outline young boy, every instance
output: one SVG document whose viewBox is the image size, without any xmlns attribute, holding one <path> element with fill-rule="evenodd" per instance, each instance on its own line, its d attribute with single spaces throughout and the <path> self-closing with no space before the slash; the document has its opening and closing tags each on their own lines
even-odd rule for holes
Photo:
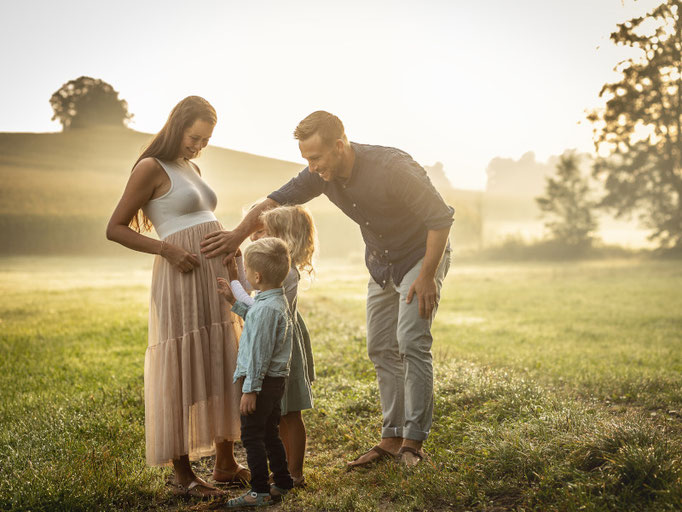
<svg viewBox="0 0 682 512">
<path fill-rule="evenodd" d="M 251 308 L 236 300 L 226 280 L 218 278 L 218 291 L 232 306 L 233 311 L 246 319 L 240 340 L 234 382 L 240 381 L 242 388 L 242 396 L 240 405 L 241 421 L 241 439 L 247 453 L 247 460 L 251 475 L 251 491 L 227 502 L 227 508 L 235 508 L 266 505 L 281 498 L 294 484 L 288 471 L 285 451 L 279 435 L 280 405 L 289 369 L 292 346 L 293 328 L 288 305 L 281 286 L 290 269 L 290 258 L 286 244 L 278 238 L 263 238 L 250 245 L 244 252 L 244 258 L 246 277 L 253 288 L 259 291 Z M 271 488 L 268 483 L 268 460 L 275 480 Z"/>
</svg>

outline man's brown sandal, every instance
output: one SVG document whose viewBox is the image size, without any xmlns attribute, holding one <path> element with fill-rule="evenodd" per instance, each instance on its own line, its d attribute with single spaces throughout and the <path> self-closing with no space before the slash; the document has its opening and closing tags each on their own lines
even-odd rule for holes
<svg viewBox="0 0 682 512">
<path fill-rule="evenodd" d="M 403 446 L 399 449 L 398 456 L 402 463 L 408 466 L 412 467 L 417 465 L 425 458 L 425 454 L 421 451 L 408 446 Z M 417 458 L 417 460 L 408 462 L 407 457 L 405 457 L 406 452 L 410 454 Z"/>
<path fill-rule="evenodd" d="M 382 460 L 387 459 L 396 460 L 396 454 L 390 452 L 376 445 L 367 452 L 362 454 L 352 461 L 347 463 L 347 471 L 360 467 L 366 467 L 374 464 Z M 365 455 L 366 455 L 372 452 L 376 452 L 378 456 L 364 462 L 358 463 L 357 461 Z"/>
</svg>

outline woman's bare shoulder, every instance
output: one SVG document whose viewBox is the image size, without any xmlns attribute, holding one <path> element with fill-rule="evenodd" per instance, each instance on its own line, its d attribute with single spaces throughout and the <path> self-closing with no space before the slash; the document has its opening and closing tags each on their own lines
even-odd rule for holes
<svg viewBox="0 0 682 512">
<path fill-rule="evenodd" d="M 137 163 L 133 169 L 133 173 L 137 173 L 139 172 L 145 175 L 157 175 L 163 172 L 161 165 L 156 158 L 151 157 L 147 157 L 142 159 Z"/>
</svg>

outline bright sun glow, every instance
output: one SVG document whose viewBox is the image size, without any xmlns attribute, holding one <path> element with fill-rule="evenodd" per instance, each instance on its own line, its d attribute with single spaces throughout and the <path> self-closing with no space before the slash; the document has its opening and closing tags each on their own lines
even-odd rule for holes
<svg viewBox="0 0 682 512">
<path fill-rule="evenodd" d="M 103 22 L 98 3 L 74 0 L 66 10 L 60 3 L 44 2 L 37 11 L 33 2 L 3 2 L 0 6 L 0 45 L 15 49 L 0 56 L 4 77 L 18 77 L 2 83 L 0 131 L 57 131 L 47 99 L 66 81 L 85 74 L 103 79 L 115 86 L 134 114 L 133 129 L 157 132 L 172 106 L 185 95 L 200 94 L 214 103 L 220 118 L 211 143 L 225 147 L 303 163 L 290 133 L 299 120 L 316 109 L 335 112 L 345 122 L 350 140 L 400 147 L 426 166 L 441 161 L 455 187 L 483 189 L 487 164 L 496 156 L 517 158 L 531 149 L 541 160 L 570 148 L 592 152 L 592 127 L 585 120 L 585 111 L 599 105 L 598 93 L 622 53 L 607 40 L 616 23 L 649 9 L 655 1 L 607 0 L 493 2 L 409 1 L 345 2 L 343 7 L 313 0 L 250 2 L 201 0 L 189 6 L 176 0 L 144 2 L 120 1 Z"/>
</svg>

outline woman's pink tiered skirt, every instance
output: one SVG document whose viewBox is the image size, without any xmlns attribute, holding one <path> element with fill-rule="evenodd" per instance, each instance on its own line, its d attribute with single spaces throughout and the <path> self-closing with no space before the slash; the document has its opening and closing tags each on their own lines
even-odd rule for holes
<svg viewBox="0 0 682 512">
<path fill-rule="evenodd" d="M 144 378 L 145 400 L 146 461 L 150 465 L 167 465 L 184 454 L 193 459 L 214 453 L 216 441 L 240 439 L 239 407 L 240 391 L 237 385 L 232 383 L 242 322 L 238 316 L 232 313 L 217 292 L 216 281 L 218 277 L 229 278 L 221 257 L 206 259 L 200 252 L 200 244 L 205 234 L 222 229 L 218 222 L 206 222 L 174 233 L 165 238 L 165 242 L 182 247 L 199 258 L 201 265 L 190 272 L 182 273 L 160 256 L 156 257 L 153 269 L 149 318 L 149 339 L 146 353 Z"/>
</svg>

